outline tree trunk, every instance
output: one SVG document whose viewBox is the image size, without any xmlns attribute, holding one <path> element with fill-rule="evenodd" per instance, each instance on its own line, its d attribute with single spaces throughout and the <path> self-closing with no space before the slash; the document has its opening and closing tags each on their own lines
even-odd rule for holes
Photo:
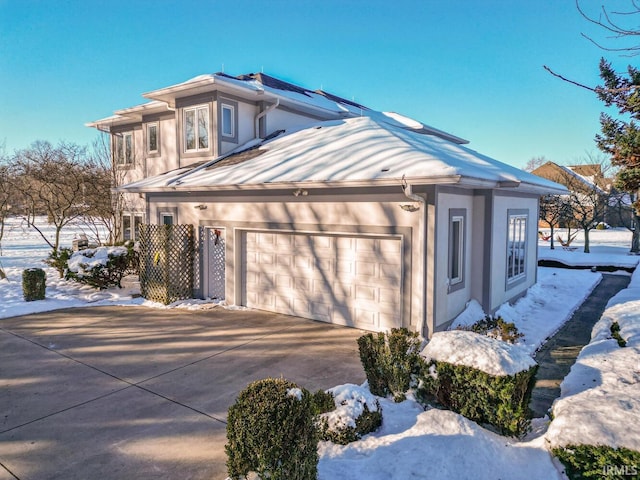
<svg viewBox="0 0 640 480">
<path fill-rule="evenodd" d="M 553 225 L 550 224 L 550 249 L 553 250 L 555 249 L 554 242 L 554 229 Z"/>
<path fill-rule="evenodd" d="M 588 228 L 584 228 L 584 253 L 590 253 L 589 234 L 590 229 Z"/>
<path fill-rule="evenodd" d="M 632 232 L 632 236 L 631 247 L 630 252 L 636 254 L 640 254 L 640 216 L 634 213 L 634 223 Z"/>
</svg>

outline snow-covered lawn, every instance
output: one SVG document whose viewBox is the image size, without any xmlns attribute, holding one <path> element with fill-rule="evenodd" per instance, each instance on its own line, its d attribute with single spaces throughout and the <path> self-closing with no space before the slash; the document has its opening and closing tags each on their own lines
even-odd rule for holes
<svg viewBox="0 0 640 480">
<path fill-rule="evenodd" d="M 411 398 L 399 404 L 380 398 L 384 420 L 380 430 L 346 446 L 323 442 L 320 446 L 319 478 L 323 480 L 350 479 L 382 480 L 415 478 L 444 479 L 563 479 L 562 468 L 549 453 L 549 444 L 564 444 L 579 437 L 611 439 L 609 443 L 639 449 L 638 426 L 640 422 L 640 274 L 635 275 L 632 288 L 618 295 L 594 330 L 594 340 L 582 353 L 578 363 L 562 386 L 563 397 L 554 406 L 555 419 L 547 433 L 548 420 L 534 418 L 532 434 L 524 442 L 502 437 L 453 412 L 435 409 L 425 410 Z M 0 281 L 0 318 L 75 306 L 153 304 L 132 298 L 127 290 L 113 289 L 100 292 L 85 286 L 59 279 L 56 272 L 41 263 L 50 250 L 34 233 L 13 225 L 5 235 L 0 260 L 9 278 Z M 513 306 L 505 305 L 498 312 L 506 321 L 513 321 L 525 336 L 519 344 L 530 355 L 567 320 L 601 279 L 601 275 L 587 270 L 539 268 L 537 284 Z M 627 255 L 630 232 L 614 230 L 592 232 L 592 252 L 581 265 L 605 265 L 636 266 L 640 257 Z M 46 300 L 26 303 L 22 300 L 21 271 L 29 267 L 45 267 L 47 274 Z M 555 259 L 574 264 L 583 256 L 579 251 L 549 250 L 546 242 L 540 241 L 540 258 Z M 621 350 L 614 341 L 606 339 L 609 326 L 613 319 L 619 323 L 629 346 Z M 478 304 L 472 302 L 455 324 L 471 324 L 484 315 Z M 211 302 L 191 301 L 180 304 L 184 308 L 212 308 Z M 76 232 L 63 234 L 63 245 L 69 246 Z M 574 244 L 580 246 L 579 235 Z"/>
</svg>

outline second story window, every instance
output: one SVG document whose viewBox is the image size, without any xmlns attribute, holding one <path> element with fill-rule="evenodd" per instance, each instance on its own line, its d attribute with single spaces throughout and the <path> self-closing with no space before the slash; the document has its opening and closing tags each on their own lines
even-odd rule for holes
<svg viewBox="0 0 640 480">
<path fill-rule="evenodd" d="M 133 136 L 131 132 L 129 132 L 120 134 L 115 137 L 115 160 L 118 165 L 131 165 L 133 162 Z"/>
<path fill-rule="evenodd" d="M 158 123 L 148 123 L 147 126 L 147 149 L 148 153 L 158 153 Z"/>
<path fill-rule="evenodd" d="M 207 105 L 184 109 L 184 137 L 185 151 L 197 151 L 209 149 L 209 110 Z"/>
<path fill-rule="evenodd" d="M 234 121 L 235 111 L 232 105 L 222 104 L 221 109 L 222 116 L 221 127 L 221 131 L 223 136 L 230 137 L 235 137 L 235 128 Z"/>
</svg>

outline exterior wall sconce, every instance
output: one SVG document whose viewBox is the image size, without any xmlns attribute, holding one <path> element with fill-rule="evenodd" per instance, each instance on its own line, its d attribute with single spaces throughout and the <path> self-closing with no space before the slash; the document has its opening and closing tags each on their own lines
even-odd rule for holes
<svg viewBox="0 0 640 480">
<path fill-rule="evenodd" d="M 408 212 L 414 212 L 420 209 L 420 207 L 413 204 L 399 204 L 400 208 Z"/>
<path fill-rule="evenodd" d="M 300 188 L 298 189 L 293 191 L 293 195 L 297 197 L 300 196 L 306 196 L 308 195 L 308 191 L 304 189 Z"/>
<path fill-rule="evenodd" d="M 207 209 L 207 205 L 203 204 L 198 204 L 200 205 L 195 205 L 194 208 L 196 209 L 203 210 Z"/>
</svg>

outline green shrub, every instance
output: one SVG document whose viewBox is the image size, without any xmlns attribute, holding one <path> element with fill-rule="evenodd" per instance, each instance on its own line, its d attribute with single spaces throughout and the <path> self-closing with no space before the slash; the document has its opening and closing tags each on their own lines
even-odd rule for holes
<svg viewBox="0 0 640 480">
<path fill-rule="evenodd" d="M 68 261 L 73 253 L 72 249 L 66 248 L 60 248 L 60 249 L 52 251 L 44 261 L 44 263 L 55 269 L 58 273 L 61 279 L 63 277 L 67 268 Z"/>
<path fill-rule="evenodd" d="M 25 301 L 45 300 L 46 280 L 46 276 L 44 270 L 39 268 L 30 268 L 23 271 L 22 278 L 23 295 Z"/>
<path fill-rule="evenodd" d="M 331 392 L 325 393 L 331 401 L 331 408 L 321 412 L 316 421 L 320 439 L 343 445 L 359 440 L 365 435 L 378 429 L 382 423 L 382 410 L 378 401 L 367 392 L 363 394 L 351 391 L 352 395 L 346 399 L 343 394 L 337 401 Z M 370 409 L 368 403 L 373 403 L 375 407 Z M 355 418 L 351 417 L 355 413 Z"/>
<path fill-rule="evenodd" d="M 358 342 L 360 358 L 365 372 L 371 393 L 375 395 L 385 397 L 391 393 L 396 402 L 404 401 L 406 392 L 412 387 L 412 376 L 418 373 L 422 361 L 419 355 L 421 342 L 416 332 L 411 332 L 404 328 L 393 328 L 390 333 L 369 333 L 359 338 Z"/>
<path fill-rule="evenodd" d="M 524 334 L 520 333 L 514 323 L 510 322 L 506 322 L 500 317 L 495 317 L 488 315 L 483 319 L 479 320 L 469 327 L 459 327 L 460 330 L 465 330 L 488 336 L 494 338 L 510 343 L 516 343 L 518 339 L 524 336 Z"/>
<path fill-rule="evenodd" d="M 608 446 L 574 445 L 555 448 L 551 451 L 565 466 L 567 476 L 572 480 L 595 479 L 623 479 L 640 478 L 640 452 L 621 447 L 616 449 Z"/>
<path fill-rule="evenodd" d="M 425 403 L 434 401 L 478 423 L 492 425 L 505 435 L 519 436 L 529 431 L 530 417 L 528 406 L 535 380 L 538 365 L 511 376 L 494 376 L 474 368 L 462 365 L 456 365 L 445 362 L 433 361 L 423 367 L 420 377 L 420 385 L 417 392 L 418 398 Z"/>
<path fill-rule="evenodd" d="M 612 338 L 615 339 L 620 347 L 626 347 L 626 342 L 624 338 L 620 335 L 620 327 L 619 323 L 615 322 L 612 322 L 610 329 Z"/>
<path fill-rule="evenodd" d="M 336 406 L 334 400 L 334 396 L 330 392 L 326 392 L 322 390 L 318 390 L 317 392 L 313 394 L 311 399 L 312 405 L 312 412 L 315 417 L 321 414 L 335 410 Z"/>
<path fill-rule="evenodd" d="M 135 255 L 133 245 L 119 247 L 99 247 L 95 249 L 86 249 L 74 253 L 68 261 L 65 278 L 89 285 L 95 288 L 104 289 L 114 286 L 121 287 L 121 280 L 128 273 L 132 259 Z"/>
<path fill-rule="evenodd" d="M 284 379 L 267 378 L 248 385 L 239 395 L 234 405 L 230 407 L 228 412 L 227 433 L 228 443 L 225 447 L 228 473 L 231 479 L 236 480 L 245 477 L 250 472 L 256 472 L 262 479 L 279 480 L 315 480 L 317 476 L 318 455 L 317 451 L 318 435 L 314 422 L 312 397 L 309 392 Z"/>
</svg>

